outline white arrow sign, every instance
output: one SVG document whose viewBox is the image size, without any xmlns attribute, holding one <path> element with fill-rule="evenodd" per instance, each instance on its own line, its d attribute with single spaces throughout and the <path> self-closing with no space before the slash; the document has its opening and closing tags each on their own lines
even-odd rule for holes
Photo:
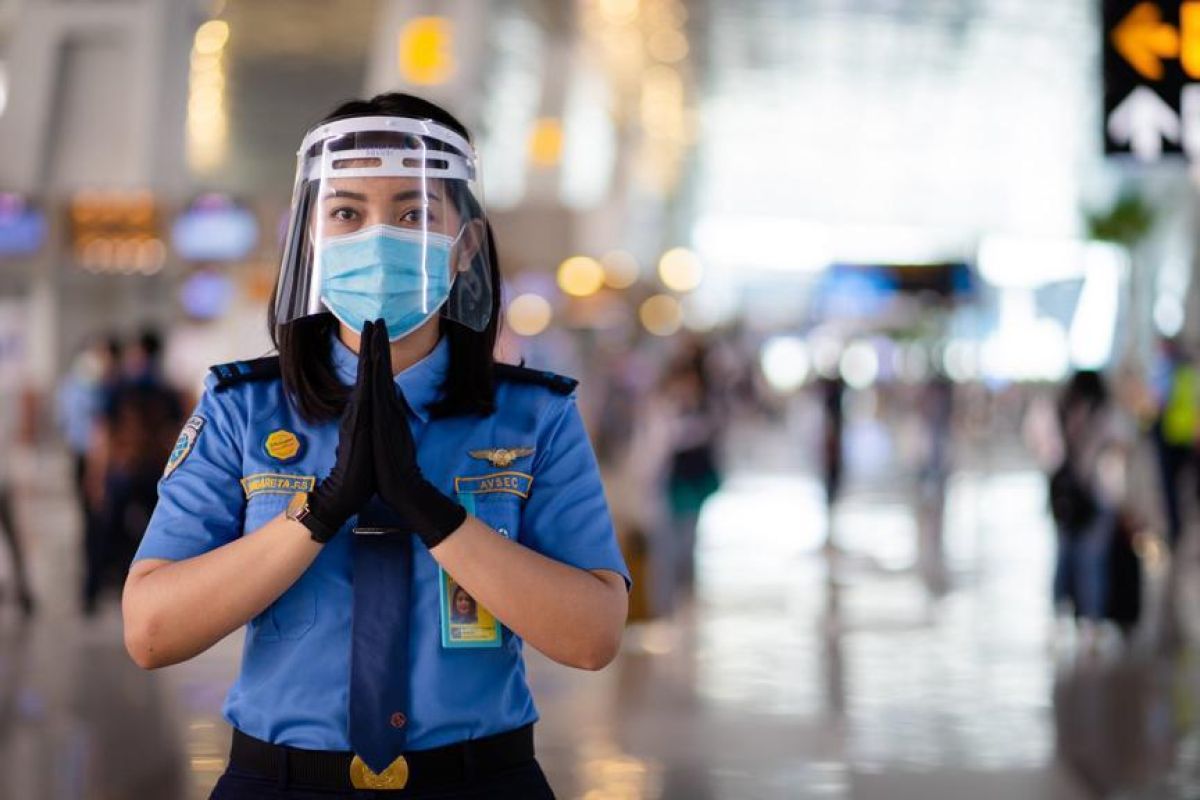
<svg viewBox="0 0 1200 800">
<path fill-rule="evenodd" d="M 1181 134 L 1180 119 L 1174 110 L 1152 90 L 1141 85 L 1128 95 L 1110 114 L 1107 124 L 1108 131 L 1113 141 L 1119 144 L 1127 144 L 1136 157 L 1143 161 L 1156 161 L 1161 156 L 1164 138 L 1174 143 L 1179 143 Z"/>
<path fill-rule="evenodd" d="M 1200 162 L 1200 84 L 1189 84 L 1182 87 L 1180 102 L 1180 116 L 1182 123 L 1182 146 L 1189 159 Z"/>
</svg>

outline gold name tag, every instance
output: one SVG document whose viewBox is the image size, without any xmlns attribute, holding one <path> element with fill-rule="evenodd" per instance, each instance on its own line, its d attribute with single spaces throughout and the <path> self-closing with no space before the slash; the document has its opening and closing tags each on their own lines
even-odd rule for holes
<svg viewBox="0 0 1200 800">
<path fill-rule="evenodd" d="M 274 473 L 259 473 L 244 477 L 241 481 L 246 499 L 261 494 L 292 494 L 311 491 L 315 484 L 315 476 L 310 476 Z"/>
<path fill-rule="evenodd" d="M 532 475 L 525 473 L 513 471 L 505 471 L 478 476 L 461 476 L 455 478 L 455 492 L 462 494 L 510 493 L 524 498 L 528 497 L 533 479 Z"/>
</svg>

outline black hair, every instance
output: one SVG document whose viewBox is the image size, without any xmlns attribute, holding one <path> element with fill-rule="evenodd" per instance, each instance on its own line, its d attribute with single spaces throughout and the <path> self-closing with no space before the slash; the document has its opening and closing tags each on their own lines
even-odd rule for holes
<svg viewBox="0 0 1200 800">
<path fill-rule="evenodd" d="M 1107 402 L 1109 392 L 1105 379 L 1097 370 L 1079 370 L 1073 374 L 1067 385 L 1067 392 L 1072 398 L 1087 402 L 1090 407 L 1097 407 Z"/>
<path fill-rule="evenodd" d="M 1063 389 L 1059 398 L 1058 409 L 1060 423 L 1065 426 L 1068 413 L 1073 409 L 1079 407 L 1085 408 L 1089 414 L 1099 410 L 1109 402 L 1109 390 L 1104 377 L 1100 372 L 1093 370 L 1079 370 L 1073 374 Z"/>
<path fill-rule="evenodd" d="M 454 193 L 463 219 L 484 219 L 487 245 L 475 258 L 486 259 L 492 288 L 489 321 L 484 330 L 478 332 L 446 317 L 440 318 L 441 332 L 449 346 L 449 364 L 439 398 L 430 409 L 432 416 L 490 415 L 495 409 L 494 353 L 500 316 L 500 270 L 493 232 L 476 200 L 466 190 Z M 350 391 L 338 378 L 331 358 L 331 341 L 338 329 L 338 321 L 329 312 L 299 318 L 284 324 L 277 324 L 276 287 L 269 302 L 268 323 L 272 339 L 279 354 L 282 379 L 286 393 L 304 419 L 314 423 L 330 420 L 340 415 Z M 432 120 L 454 131 L 470 141 L 470 135 L 464 125 L 442 107 L 418 97 L 402 93 L 385 93 L 366 100 L 357 99 L 343 103 L 321 120 L 319 124 L 338 119 L 368 116 L 393 116 Z"/>
<path fill-rule="evenodd" d="M 110 359 L 114 362 L 119 361 L 122 353 L 122 344 L 119 338 L 113 334 L 107 334 L 99 342 L 99 346 Z"/>
<path fill-rule="evenodd" d="M 161 337 L 156 330 L 147 328 L 142 330 L 138 337 L 138 345 L 148 360 L 152 362 L 156 361 L 162 349 L 162 342 Z"/>
</svg>

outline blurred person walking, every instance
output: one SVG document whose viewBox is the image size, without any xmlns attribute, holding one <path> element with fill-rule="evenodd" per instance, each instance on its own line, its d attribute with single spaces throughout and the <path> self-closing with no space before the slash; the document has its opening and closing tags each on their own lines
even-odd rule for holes
<svg viewBox="0 0 1200 800">
<path fill-rule="evenodd" d="M 1184 529 L 1180 485 L 1185 476 L 1189 481 L 1200 481 L 1200 473 L 1197 469 L 1196 441 L 1200 431 L 1200 376 L 1190 356 L 1177 338 L 1162 340 L 1154 384 L 1159 410 L 1150 431 L 1157 457 L 1167 528 L 1167 540 L 1172 550 L 1176 549 Z M 1200 482 L 1194 487 L 1200 491 Z"/>
<path fill-rule="evenodd" d="M 87 598 L 88 578 L 101 567 L 92 563 L 93 556 L 101 550 L 96 540 L 102 533 L 101 509 L 87 486 L 88 463 L 103 413 L 120 377 L 121 345 L 115 335 L 96 338 L 76 356 L 69 371 L 61 383 L 56 398 L 56 412 L 57 422 L 72 457 L 73 474 L 81 520 L 83 558 L 85 578 L 80 597 Z"/>
<path fill-rule="evenodd" d="M 721 431 L 720 418 L 716 395 L 708 373 L 708 351 L 702 340 L 695 338 L 684 343 L 681 351 L 668 368 L 663 389 L 671 420 L 671 450 L 667 479 L 668 498 L 674 534 L 672 542 L 675 590 L 682 596 L 689 596 L 694 588 L 696 536 L 700 512 L 706 500 L 719 489 L 721 479 L 716 453 Z"/>
<path fill-rule="evenodd" d="M 95 613 L 100 595 L 107 584 L 123 580 L 157 501 L 157 484 L 164 463 L 172 451 L 183 416 L 179 395 L 163 381 L 160 361 L 161 339 L 157 332 L 147 329 L 126 347 L 122 375 L 106 396 L 89 453 L 86 479 L 88 500 L 97 515 L 95 533 L 89 539 L 82 609 L 89 616 Z"/>
<path fill-rule="evenodd" d="M 845 422 L 844 400 L 846 384 L 840 373 L 821 377 L 817 384 L 822 411 L 821 466 L 827 513 L 827 523 L 825 547 L 829 549 L 834 548 L 833 523 L 833 512 L 834 506 L 841 493 L 844 459 L 843 445 Z"/>
<path fill-rule="evenodd" d="M 674 606 L 675 568 L 672 545 L 674 537 L 663 483 L 670 455 L 671 412 L 658 392 L 661 367 L 635 339 L 618 348 L 602 349 L 590 361 L 602 365 L 592 371 L 600 397 L 594 423 L 589 427 L 603 476 L 615 529 L 632 578 L 628 622 L 640 622 L 669 614 Z"/>
<path fill-rule="evenodd" d="M 1085 623 L 1084 635 L 1092 636 L 1096 623 L 1106 619 L 1114 621 L 1127 633 L 1140 615 L 1140 567 L 1133 552 L 1131 526 L 1123 513 L 1123 440 L 1118 413 L 1110 401 L 1109 387 L 1101 373 L 1087 370 L 1074 373 L 1062 392 L 1057 406 L 1063 458 L 1049 478 L 1049 503 L 1057 531 L 1058 546 L 1053 593 L 1057 606 L 1071 609 L 1077 621 Z"/>
<path fill-rule="evenodd" d="M 21 532 L 17 525 L 13 508 L 12 475 L 13 453 L 18 443 L 20 423 L 20 404 L 18 394 L 20 386 L 0 385 L 0 465 L 0 531 L 9 552 L 15 600 L 25 616 L 32 615 L 34 608 L 34 600 L 30 586 Z"/>
<path fill-rule="evenodd" d="M 951 469 L 954 411 L 954 384 L 945 374 L 938 372 L 922 388 L 918 401 L 918 412 L 923 424 L 925 439 L 925 452 L 918 474 L 918 559 L 919 569 L 928 586 L 936 593 L 946 589 L 947 578 L 944 553 L 943 526 L 947 483 Z"/>
</svg>

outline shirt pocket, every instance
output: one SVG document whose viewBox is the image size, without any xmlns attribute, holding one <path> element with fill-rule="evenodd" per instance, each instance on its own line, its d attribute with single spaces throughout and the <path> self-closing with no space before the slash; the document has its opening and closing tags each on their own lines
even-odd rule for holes
<svg viewBox="0 0 1200 800">
<path fill-rule="evenodd" d="M 317 601 L 315 589 L 302 578 L 282 595 L 261 614 L 254 618 L 250 623 L 252 634 L 257 642 L 273 642 L 301 639 L 315 624 Z"/>
<path fill-rule="evenodd" d="M 250 627 L 255 640 L 261 642 L 272 642 L 301 639 L 315 624 L 317 600 L 315 589 L 303 575 L 267 609 L 251 620 Z M 292 494 L 263 493 L 255 495 L 248 500 L 245 521 L 245 532 L 250 533 L 260 528 L 284 511 L 291 499 Z"/>
<path fill-rule="evenodd" d="M 474 494 L 475 502 L 474 516 L 481 520 L 499 534 L 515 541 L 519 541 L 521 521 L 524 499 L 511 493 L 497 493 Z M 520 654 L 522 640 L 505 625 L 501 625 L 501 638 L 504 648 L 513 653 Z"/>
<path fill-rule="evenodd" d="M 258 529 L 283 512 L 292 498 L 292 494 L 270 493 L 262 493 L 251 496 L 247 501 L 244 528 L 244 533 L 250 533 Z"/>
<path fill-rule="evenodd" d="M 475 494 L 475 516 L 502 535 L 515 541 L 519 540 L 523 499 L 510 493 L 498 492 L 497 493 Z"/>
</svg>

